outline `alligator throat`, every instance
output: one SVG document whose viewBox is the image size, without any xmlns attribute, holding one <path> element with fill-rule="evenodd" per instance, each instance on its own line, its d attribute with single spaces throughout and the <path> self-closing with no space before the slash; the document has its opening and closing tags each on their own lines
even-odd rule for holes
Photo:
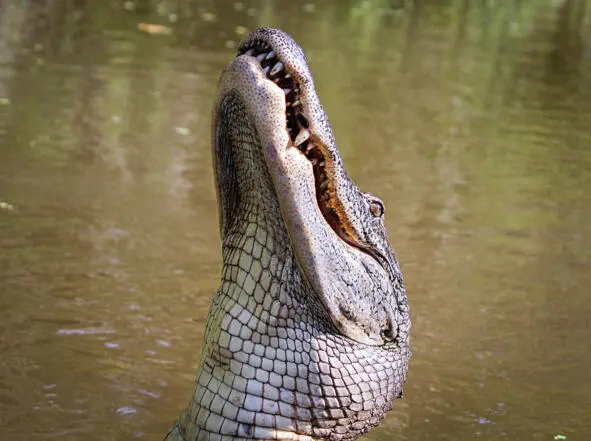
<svg viewBox="0 0 591 441">
<path fill-rule="evenodd" d="M 325 113 L 319 101 L 303 51 L 289 35 L 275 29 L 260 28 L 247 36 L 236 57 L 222 73 L 213 112 L 212 149 L 222 240 L 222 279 L 209 311 L 195 389 L 189 404 L 168 435 L 165 441 L 231 441 L 264 440 L 325 441 L 355 440 L 378 424 L 402 394 L 410 357 L 410 318 L 401 270 L 386 235 L 383 204 L 378 198 L 359 190 L 346 172 Z"/>
</svg>

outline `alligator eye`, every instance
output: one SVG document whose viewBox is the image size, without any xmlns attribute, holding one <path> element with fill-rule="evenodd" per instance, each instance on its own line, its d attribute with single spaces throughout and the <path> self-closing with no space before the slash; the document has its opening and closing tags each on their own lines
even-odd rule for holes
<svg viewBox="0 0 591 441">
<path fill-rule="evenodd" d="M 368 202 L 370 211 L 373 216 L 378 218 L 383 216 L 385 212 L 385 208 L 383 203 L 381 200 L 369 193 L 362 193 Z"/>
<path fill-rule="evenodd" d="M 373 201 L 371 202 L 370 203 L 370 211 L 374 217 L 382 217 L 384 213 L 384 207 L 382 203 L 378 201 Z"/>
</svg>

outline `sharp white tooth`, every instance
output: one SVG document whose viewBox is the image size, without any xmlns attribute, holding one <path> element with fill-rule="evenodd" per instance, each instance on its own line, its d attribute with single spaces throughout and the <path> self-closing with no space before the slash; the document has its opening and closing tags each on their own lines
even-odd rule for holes
<svg viewBox="0 0 591 441">
<path fill-rule="evenodd" d="M 264 73 L 267 75 L 269 71 L 270 67 L 269 66 L 265 66 L 267 67 L 263 68 Z"/>
<path fill-rule="evenodd" d="M 245 52 L 245 56 L 246 55 L 252 56 L 254 53 L 254 49 L 253 48 L 249 49 L 249 50 Z"/>
<path fill-rule="evenodd" d="M 299 106 L 301 104 L 299 100 L 300 99 L 296 100 L 291 104 L 294 106 Z"/>
<path fill-rule="evenodd" d="M 283 65 L 281 62 L 277 62 L 273 67 L 271 70 L 270 74 L 271 76 L 275 75 L 283 69 Z"/>
<path fill-rule="evenodd" d="M 310 142 L 307 146 L 306 151 L 306 153 L 310 152 L 313 148 L 315 146 L 311 143 Z"/>
<path fill-rule="evenodd" d="M 260 62 L 262 62 L 266 55 L 265 53 L 260 53 L 262 54 L 257 55 L 256 59 Z"/>
<path fill-rule="evenodd" d="M 302 128 L 296 137 L 295 141 L 294 139 L 294 143 L 295 147 L 300 145 L 310 137 L 310 132 L 306 129 Z"/>
<path fill-rule="evenodd" d="M 271 50 L 264 59 L 268 60 L 275 57 L 275 55 L 274 51 Z"/>
<path fill-rule="evenodd" d="M 291 78 L 291 74 L 290 73 L 286 73 L 284 77 L 284 78 L 288 79 Z"/>
<path fill-rule="evenodd" d="M 283 89 L 285 95 L 289 94 L 291 91 L 291 89 Z"/>
<path fill-rule="evenodd" d="M 323 160 L 318 163 L 318 165 L 322 167 L 326 166 L 325 165 L 325 161 Z"/>
</svg>

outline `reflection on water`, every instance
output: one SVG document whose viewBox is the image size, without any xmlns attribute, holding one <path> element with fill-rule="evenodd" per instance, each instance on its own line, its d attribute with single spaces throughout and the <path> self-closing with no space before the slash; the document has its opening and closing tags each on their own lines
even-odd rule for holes
<svg viewBox="0 0 591 441">
<path fill-rule="evenodd" d="M 12 0 L 0 5 L 0 315 L 0 428 L 2 440 L 57 438 L 61 440 L 157 438 L 166 431 L 191 392 L 209 301 L 217 285 L 219 266 L 216 207 L 210 165 L 209 114 L 217 79 L 245 31 L 268 23 L 294 34 L 305 49 L 350 173 L 363 188 L 381 196 L 387 204 L 390 235 L 404 268 L 414 321 L 413 357 L 405 397 L 369 439 L 551 439 L 555 434 L 583 440 L 591 420 L 589 289 L 591 281 L 591 18 L 588 0 L 471 1 L 217 2 L 195 1 L 23 2 Z"/>
</svg>

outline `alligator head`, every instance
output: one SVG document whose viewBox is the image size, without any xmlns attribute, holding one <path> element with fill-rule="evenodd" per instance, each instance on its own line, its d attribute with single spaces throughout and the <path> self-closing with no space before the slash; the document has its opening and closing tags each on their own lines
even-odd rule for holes
<svg viewBox="0 0 591 441">
<path fill-rule="evenodd" d="M 253 439 L 336 440 L 357 438 L 379 422 L 401 394 L 409 359 L 409 313 L 400 269 L 387 238 L 383 221 L 384 205 L 378 198 L 360 191 L 346 173 L 328 121 L 315 92 L 313 80 L 301 49 L 286 33 L 264 27 L 250 34 L 241 46 L 238 55 L 221 76 L 213 116 L 213 155 L 220 214 L 223 262 L 222 282 L 209 313 L 202 359 L 193 400 L 169 436 L 190 440 Z"/>
</svg>

